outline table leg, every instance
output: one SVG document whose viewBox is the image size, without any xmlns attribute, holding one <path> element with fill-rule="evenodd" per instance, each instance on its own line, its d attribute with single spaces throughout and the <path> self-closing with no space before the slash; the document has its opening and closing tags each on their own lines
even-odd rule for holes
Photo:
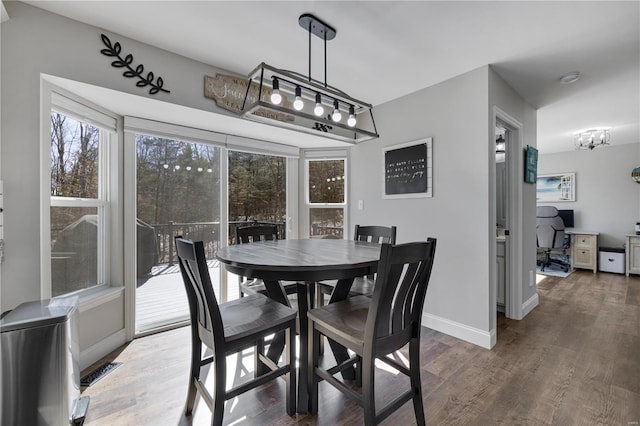
<svg viewBox="0 0 640 426">
<path fill-rule="evenodd" d="M 285 291 L 280 282 L 276 280 L 272 281 L 264 280 L 265 285 L 268 297 L 287 306 L 291 306 Z M 267 357 L 277 363 L 283 353 L 285 345 L 285 333 L 283 331 L 275 334 L 267 352 Z M 257 374 L 262 375 L 270 371 L 264 364 L 258 362 L 258 369 Z"/>
<path fill-rule="evenodd" d="M 344 279 L 338 281 L 331 295 L 329 303 L 337 302 L 345 299 L 348 297 L 354 278 Z M 348 352 L 345 347 L 328 338 L 331 349 L 338 364 L 342 363 L 349 358 Z M 355 369 L 353 368 L 343 370 L 342 375 L 345 380 L 355 380 Z"/>
<path fill-rule="evenodd" d="M 311 306 L 314 300 L 315 284 L 311 282 L 302 284 L 298 283 L 297 287 L 298 307 L 299 331 L 299 357 L 298 380 L 298 392 L 297 409 L 299 413 L 308 413 L 309 403 L 309 393 L 307 372 L 308 344 L 307 346 L 308 324 L 308 318 L 307 313 Z"/>
</svg>

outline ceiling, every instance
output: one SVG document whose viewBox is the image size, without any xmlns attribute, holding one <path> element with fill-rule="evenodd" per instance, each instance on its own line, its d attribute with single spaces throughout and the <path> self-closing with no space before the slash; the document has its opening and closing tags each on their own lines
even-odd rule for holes
<svg viewBox="0 0 640 426">
<path fill-rule="evenodd" d="M 33 5 L 241 75 L 246 75 L 261 62 L 307 74 L 308 68 L 308 35 L 298 24 L 298 15 L 310 12 L 336 28 L 338 36 L 327 43 L 327 83 L 375 106 L 489 64 L 523 97 L 538 110 L 538 147 L 541 153 L 573 150 L 573 133 L 596 127 L 611 127 L 611 145 L 640 142 L 640 2 L 522 1 L 237 1 L 24 1 Z M 312 51 L 312 78 L 324 79 L 321 41 L 313 36 Z M 563 73 L 581 71 L 581 77 L 575 84 L 563 85 L 557 80 Z"/>
</svg>

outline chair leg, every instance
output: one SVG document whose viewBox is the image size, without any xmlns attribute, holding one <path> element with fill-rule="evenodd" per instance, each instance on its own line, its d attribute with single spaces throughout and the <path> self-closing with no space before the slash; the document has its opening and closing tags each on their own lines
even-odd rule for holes
<svg viewBox="0 0 640 426">
<path fill-rule="evenodd" d="M 413 403 L 417 425 L 422 426 L 426 425 L 423 402 L 421 386 L 420 367 L 420 363 L 419 359 L 420 355 L 420 338 L 415 338 L 410 341 L 409 347 L 410 369 L 410 376 L 411 386 L 414 390 Z"/>
<path fill-rule="evenodd" d="M 318 389 L 319 377 L 314 373 L 319 364 L 319 351 L 320 341 L 322 337 L 320 333 L 313 327 L 313 321 L 309 321 L 308 344 L 309 347 L 308 352 L 308 368 L 307 366 L 309 401 L 309 413 L 314 416 L 318 411 Z"/>
<path fill-rule="evenodd" d="M 369 353 L 362 357 L 362 392 L 364 415 L 364 421 L 365 425 L 376 425 L 375 393 L 374 377 L 375 375 L 375 359 Z"/>
<path fill-rule="evenodd" d="M 224 407 L 226 392 L 226 357 L 223 353 L 218 356 L 214 356 L 214 375 L 215 373 L 212 415 L 212 426 L 221 426 L 223 421 L 224 411 Z"/>
<path fill-rule="evenodd" d="M 191 416 L 193 411 L 197 390 L 195 384 L 195 380 L 198 380 L 200 376 L 201 360 L 201 353 L 202 345 L 198 339 L 197 341 L 197 335 L 194 336 L 194 331 L 192 328 L 192 348 L 190 373 L 189 380 L 186 403 L 185 404 L 185 416 Z"/>
<path fill-rule="evenodd" d="M 255 345 L 254 350 L 254 377 L 258 378 L 257 377 L 264 373 L 265 366 L 260 360 L 259 354 L 264 354 L 264 349 L 265 345 L 264 342 L 264 338 L 258 338 Z"/>
<path fill-rule="evenodd" d="M 290 327 L 286 332 L 286 342 L 289 350 L 285 356 L 285 360 L 289 367 L 289 372 L 286 379 L 286 392 L 287 396 L 286 407 L 287 414 L 291 416 L 295 415 L 297 406 L 296 404 L 297 396 L 297 388 L 296 381 L 297 369 L 295 368 L 296 352 L 296 346 L 295 342 L 296 338 L 295 333 L 296 322 L 295 319 L 290 322 Z"/>
</svg>

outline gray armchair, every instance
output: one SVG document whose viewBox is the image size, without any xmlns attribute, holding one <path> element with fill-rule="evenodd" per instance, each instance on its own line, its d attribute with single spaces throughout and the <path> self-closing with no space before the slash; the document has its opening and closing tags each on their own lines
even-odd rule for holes
<svg viewBox="0 0 640 426">
<path fill-rule="evenodd" d="M 542 271 L 553 265 L 560 267 L 563 271 L 567 272 L 569 268 L 569 263 L 551 257 L 552 250 L 560 250 L 564 251 L 567 248 L 565 244 L 565 228 L 564 223 L 558 214 L 557 208 L 552 206 L 538 206 L 536 214 L 536 225 L 537 247 L 544 252 L 544 258 L 538 263 Z"/>
</svg>

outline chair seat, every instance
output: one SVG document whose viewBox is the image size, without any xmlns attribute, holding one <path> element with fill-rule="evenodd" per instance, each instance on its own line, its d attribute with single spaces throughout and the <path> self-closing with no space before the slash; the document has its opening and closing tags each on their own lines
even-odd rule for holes
<svg viewBox="0 0 640 426">
<path fill-rule="evenodd" d="M 364 344 L 364 337 L 365 327 L 369 308 L 371 301 L 371 297 L 361 295 L 348 298 L 339 302 L 326 305 L 309 311 L 308 316 L 309 320 L 313 320 L 317 329 L 322 330 L 324 334 L 361 355 Z"/>
<path fill-rule="evenodd" d="M 288 307 L 274 301 L 261 294 L 253 294 L 240 299 L 227 302 L 219 305 L 223 324 L 224 324 L 224 334 L 226 342 L 232 342 L 254 334 L 258 334 L 273 328 L 275 324 L 284 324 L 296 317 L 297 313 L 294 309 Z"/>
</svg>

